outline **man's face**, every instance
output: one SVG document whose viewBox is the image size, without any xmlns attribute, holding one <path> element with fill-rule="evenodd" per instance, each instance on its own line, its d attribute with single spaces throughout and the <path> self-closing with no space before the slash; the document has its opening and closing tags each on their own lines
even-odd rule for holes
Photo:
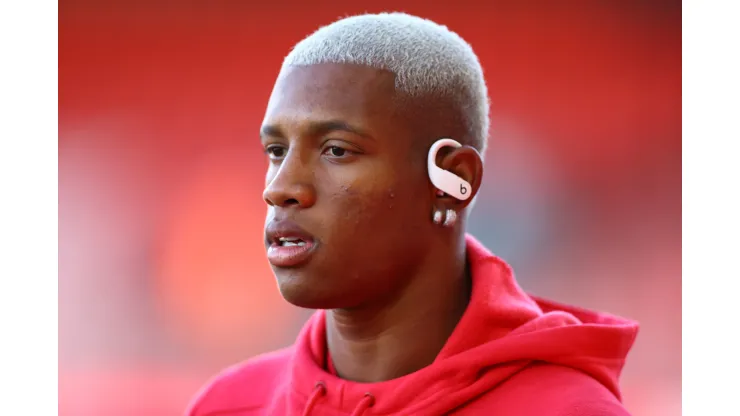
<svg viewBox="0 0 740 416">
<path fill-rule="evenodd" d="M 322 64 L 288 69 L 274 86 L 263 124 L 261 139 L 269 160 L 264 198 L 268 205 L 265 239 L 268 258 L 276 275 L 280 290 L 286 300 L 300 307 L 327 309 L 356 307 L 380 298 L 405 283 L 424 254 L 425 238 L 430 233 L 432 206 L 430 187 L 425 168 L 425 156 L 414 143 L 407 118 L 395 97 L 394 76 L 390 73 L 356 65 Z"/>
</svg>

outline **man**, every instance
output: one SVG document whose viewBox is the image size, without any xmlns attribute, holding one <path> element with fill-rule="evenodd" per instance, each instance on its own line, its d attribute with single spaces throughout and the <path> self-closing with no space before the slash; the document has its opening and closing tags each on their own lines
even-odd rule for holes
<svg viewBox="0 0 740 416">
<path fill-rule="evenodd" d="M 528 296 L 519 288 L 509 267 L 465 232 L 466 215 L 481 184 L 484 152 L 488 135 L 488 97 L 482 69 L 471 47 L 457 35 L 430 21 L 399 13 L 353 16 L 322 28 L 296 45 L 285 60 L 268 103 L 260 138 L 269 160 L 264 199 L 268 206 L 265 233 L 267 256 L 285 300 L 299 307 L 317 309 L 292 347 L 257 357 L 222 372 L 202 390 L 189 409 L 189 416 L 228 415 L 589 415 L 627 415 L 620 401 L 618 377 L 637 332 L 636 323 Z M 453 138 L 462 146 L 442 148 L 433 163 L 471 185 L 470 198 L 458 199 L 432 185 L 426 163 L 430 147 L 441 138 Z"/>
</svg>

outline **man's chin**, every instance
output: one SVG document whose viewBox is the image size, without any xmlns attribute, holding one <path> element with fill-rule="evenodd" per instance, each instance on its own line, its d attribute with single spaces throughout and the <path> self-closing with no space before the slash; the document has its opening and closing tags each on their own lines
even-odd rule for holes
<svg viewBox="0 0 740 416">
<path fill-rule="evenodd" d="M 272 267 L 278 284 L 278 288 L 283 298 L 289 303 L 297 307 L 313 309 L 320 309 L 317 305 L 321 305 L 320 297 L 316 288 L 316 284 L 311 284 L 310 278 L 299 270 L 295 269 L 287 269 Z"/>
<path fill-rule="evenodd" d="M 332 309 L 332 302 L 328 301 L 322 297 L 313 295 L 304 291 L 289 290 L 281 290 L 281 294 L 285 300 L 292 305 L 300 308 L 309 309 Z"/>
<path fill-rule="evenodd" d="M 294 274 L 287 276 L 281 276 L 276 272 L 279 290 L 283 298 L 289 303 L 297 307 L 308 309 L 332 309 L 344 307 L 341 297 L 334 293 L 328 293 L 324 290 L 320 289 L 317 284 L 310 282 L 308 278 L 304 280 Z"/>
</svg>

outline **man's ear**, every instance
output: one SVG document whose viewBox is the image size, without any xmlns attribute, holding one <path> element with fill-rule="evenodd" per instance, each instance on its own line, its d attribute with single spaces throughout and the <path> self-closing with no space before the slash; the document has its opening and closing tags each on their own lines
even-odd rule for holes
<svg viewBox="0 0 740 416">
<path fill-rule="evenodd" d="M 470 196 L 465 200 L 459 200 L 447 194 L 439 195 L 439 190 L 435 189 L 435 199 L 441 203 L 447 208 L 461 211 L 471 203 L 479 191 L 482 180 L 483 168 L 483 162 L 478 150 L 471 146 L 465 145 L 458 148 L 447 147 L 440 150 L 437 156 L 437 166 L 458 176 L 468 182 L 472 187 Z"/>
</svg>

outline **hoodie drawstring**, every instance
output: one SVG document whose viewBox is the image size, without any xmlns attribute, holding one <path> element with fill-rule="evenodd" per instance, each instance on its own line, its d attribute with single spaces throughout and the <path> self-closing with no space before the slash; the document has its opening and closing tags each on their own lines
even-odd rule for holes
<svg viewBox="0 0 740 416">
<path fill-rule="evenodd" d="M 375 402 L 375 398 L 372 394 L 368 392 L 360 401 L 355 409 L 351 415 L 352 416 L 361 416 L 364 412 L 364 411 L 373 406 Z"/>
<path fill-rule="evenodd" d="M 303 412 L 303 416 L 310 416 L 310 415 L 319 399 L 323 398 L 327 393 L 326 385 L 320 381 L 316 383 L 313 391 L 307 402 Z M 368 392 L 364 396 L 358 403 L 351 415 L 352 416 L 361 416 L 369 408 L 375 404 L 375 399 L 373 395 Z"/>
<path fill-rule="evenodd" d="M 311 412 L 312 412 L 313 408 L 320 398 L 326 395 L 326 386 L 322 381 L 317 382 L 313 391 L 311 395 L 308 400 L 304 409 L 303 416 L 310 416 Z"/>
</svg>

